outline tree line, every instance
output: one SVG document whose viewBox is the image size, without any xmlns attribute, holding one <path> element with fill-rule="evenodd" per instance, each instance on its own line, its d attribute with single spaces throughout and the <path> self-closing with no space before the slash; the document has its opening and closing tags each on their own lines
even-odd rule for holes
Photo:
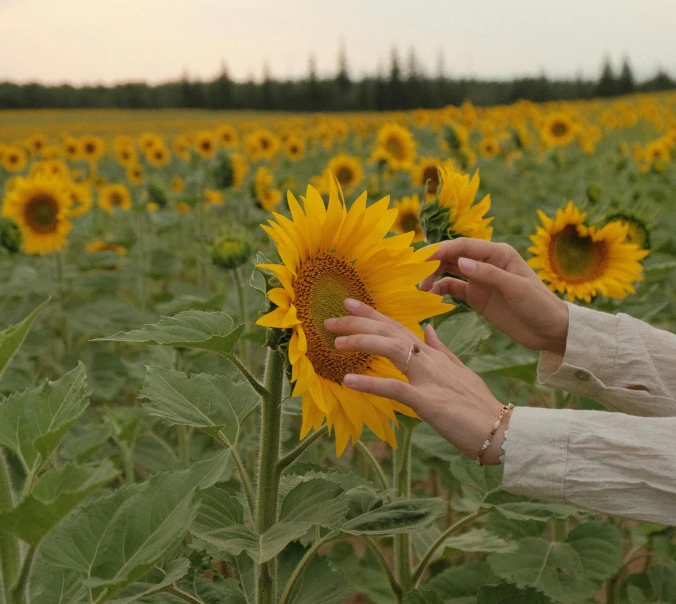
<svg viewBox="0 0 676 604">
<path fill-rule="evenodd" d="M 275 80 L 266 67 L 262 81 L 257 82 L 252 79 L 242 82 L 232 80 L 224 66 L 217 77 L 209 81 L 191 80 L 187 75 L 176 81 L 153 85 L 142 82 L 123 83 L 110 86 L 49 86 L 38 83 L 19 84 L 0 81 L 0 109 L 112 108 L 143 109 L 199 108 L 212 110 L 243 109 L 285 111 L 379 111 L 442 107 L 446 105 L 458 105 L 467 100 L 481 106 L 508 104 L 522 98 L 536 102 L 593 98 L 674 89 L 676 82 L 661 68 L 654 77 L 640 83 L 635 81 L 629 62 L 625 59 L 619 72 L 615 73 L 610 62 L 606 60 L 597 80 L 578 78 L 568 80 L 548 78 L 544 75 L 500 81 L 471 78 L 454 79 L 444 75 L 442 64 L 435 76 L 425 75 L 411 52 L 406 69 L 402 68 L 396 52 L 392 52 L 389 73 L 354 80 L 349 75 L 345 53 L 341 50 L 336 76 L 318 77 L 314 58 L 310 58 L 308 76 L 299 80 Z"/>
</svg>

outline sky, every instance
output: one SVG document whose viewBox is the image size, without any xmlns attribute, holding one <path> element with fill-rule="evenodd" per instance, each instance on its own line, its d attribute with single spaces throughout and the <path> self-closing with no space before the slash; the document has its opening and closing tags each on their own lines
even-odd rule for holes
<svg viewBox="0 0 676 604">
<path fill-rule="evenodd" d="M 190 78 L 210 79 L 216 76 L 224 62 L 233 80 L 261 79 L 266 63 L 273 77 L 298 78 L 307 75 L 309 54 L 314 54 L 319 75 L 335 75 L 339 48 L 345 47 L 350 75 L 356 78 L 388 69 L 393 47 L 405 66 L 411 47 L 424 71 L 436 73 L 440 54 L 447 75 L 507 79 L 517 76 L 546 74 L 551 77 L 598 77 L 604 57 L 608 57 L 617 70 L 626 55 L 638 80 L 653 76 L 659 66 L 676 77 L 676 0 L 343 0 L 59 0 L 0 0 L 0 81 L 85 84 L 136 81 L 161 82 L 179 78 L 185 72 Z"/>
</svg>

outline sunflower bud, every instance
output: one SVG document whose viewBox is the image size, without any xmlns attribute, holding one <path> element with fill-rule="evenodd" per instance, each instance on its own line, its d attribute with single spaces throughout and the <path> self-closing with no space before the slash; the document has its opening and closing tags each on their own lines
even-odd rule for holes
<svg viewBox="0 0 676 604">
<path fill-rule="evenodd" d="M 592 183 L 587 186 L 586 190 L 586 194 L 588 199 L 591 204 L 596 204 L 599 200 L 601 196 L 602 192 L 600 185 L 597 183 Z"/>
<path fill-rule="evenodd" d="M 165 208 L 168 204 L 168 198 L 166 190 L 160 185 L 154 182 L 149 182 L 147 187 L 147 191 L 150 203 L 155 203 L 160 208 Z"/>
<path fill-rule="evenodd" d="M 232 187 L 234 183 L 235 177 L 234 169 L 232 161 L 228 154 L 221 152 L 217 158 L 216 164 L 212 170 L 212 175 L 217 189 L 224 189 Z"/>
<path fill-rule="evenodd" d="M 247 262 L 251 254 L 252 249 L 248 240 L 240 235 L 232 234 L 226 234 L 215 240 L 212 249 L 212 262 L 217 266 L 226 270 L 233 270 Z"/>
<path fill-rule="evenodd" d="M 22 241 L 22 233 L 18 226 L 13 220 L 4 217 L 0 217 L 0 254 L 14 254 L 20 251 Z"/>
</svg>

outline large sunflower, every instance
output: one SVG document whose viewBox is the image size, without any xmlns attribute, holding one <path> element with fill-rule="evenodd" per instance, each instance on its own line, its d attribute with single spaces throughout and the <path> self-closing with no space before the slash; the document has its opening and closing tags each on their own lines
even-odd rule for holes
<svg viewBox="0 0 676 604">
<path fill-rule="evenodd" d="M 490 208 L 491 200 L 489 195 L 485 195 L 479 202 L 472 206 L 480 183 L 479 173 L 478 169 L 472 178 L 445 166 L 439 166 L 440 178 L 441 183 L 438 195 L 438 202 L 440 206 L 449 208 L 449 237 L 462 236 L 485 240 L 491 240 L 493 229 L 489 225 L 493 218 L 484 216 Z"/>
<path fill-rule="evenodd" d="M 41 177 L 31 179 L 19 179 L 15 187 L 5 198 L 3 202 L 2 214 L 16 222 L 22 232 L 24 251 L 30 254 L 46 255 L 62 248 L 67 242 L 66 236 L 71 229 L 71 224 L 68 219 L 71 202 L 66 182 L 60 179 Z"/>
<path fill-rule="evenodd" d="M 366 424 L 379 438 L 397 446 L 391 422 L 396 423 L 395 410 L 414 417 L 413 411 L 401 403 L 349 389 L 341 383 L 348 372 L 406 380 L 388 359 L 363 353 L 337 351 L 334 346 L 335 335 L 325 329 L 324 322 L 327 318 L 347 315 L 343 303 L 348 296 L 357 299 L 400 322 L 421 337 L 420 321 L 449 311 L 454 307 L 443 303 L 441 297 L 418 289 L 415 285 L 438 268 L 438 262 L 428 261 L 435 248 L 429 247 L 416 252 L 410 245 L 414 233 L 385 238 L 397 218 L 397 210 L 388 209 L 389 198 L 385 198 L 367 208 L 365 191 L 347 210 L 338 182 L 333 178 L 330 184 L 328 208 L 315 188 L 308 186 L 303 210 L 291 192 L 287 195 L 292 221 L 277 213 L 264 229 L 276 245 L 283 264 L 258 265 L 276 276 L 282 286 L 269 291 L 268 296 L 277 308 L 257 321 L 259 325 L 290 330 L 288 354 L 292 368 L 293 396 L 301 396 L 303 416 L 301 438 L 305 437 L 311 428 L 318 431 L 325 419 L 330 430 L 335 429 L 337 454 L 341 455 L 350 437 L 355 444 Z"/>
<path fill-rule="evenodd" d="M 642 266 L 639 261 L 647 255 L 649 251 L 640 249 L 638 245 L 625 242 L 628 226 L 618 221 L 610 222 L 599 229 L 583 224 L 587 213 L 581 211 L 570 201 L 565 209 L 558 209 L 554 220 L 538 210 L 543 227 L 538 227 L 535 235 L 530 237 L 534 245 L 528 249 L 536 256 L 528 261 L 531 267 L 538 270 L 538 276 L 547 283 L 550 289 L 566 295 L 570 301 L 581 299 L 589 302 L 598 293 L 611 297 L 621 299 L 634 292 L 632 283 L 642 279 Z"/>
</svg>

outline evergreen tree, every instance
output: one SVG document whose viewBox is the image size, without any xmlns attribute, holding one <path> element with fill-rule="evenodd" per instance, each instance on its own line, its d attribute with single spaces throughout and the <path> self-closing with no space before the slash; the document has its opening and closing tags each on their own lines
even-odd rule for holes
<svg viewBox="0 0 676 604">
<path fill-rule="evenodd" d="M 623 60 L 621 71 L 617 83 L 617 90 L 618 94 L 631 94 L 635 89 L 635 84 L 633 74 L 627 58 L 625 57 Z"/>
<path fill-rule="evenodd" d="M 613 96 L 616 92 L 616 83 L 614 73 L 609 58 L 607 57 L 604 62 L 599 80 L 597 86 L 597 94 L 604 97 Z"/>
</svg>

